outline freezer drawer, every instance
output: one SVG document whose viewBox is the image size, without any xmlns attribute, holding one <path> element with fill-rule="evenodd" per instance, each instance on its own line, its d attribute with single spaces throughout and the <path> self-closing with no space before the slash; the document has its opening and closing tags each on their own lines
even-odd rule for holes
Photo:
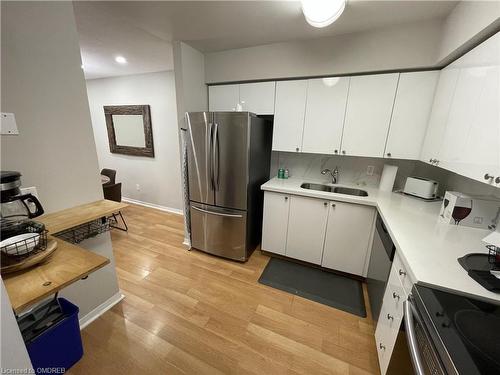
<svg viewBox="0 0 500 375">
<path fill-rule="evenodd" d="M 197 249 L 216 255 L 240 261 L 245 261 L 247 256 L 246 235 L 247 213 L 243 211 L 223 208 L 191 202 L 190 212 L 191 216 L 191 224 L 192 246 Z"/>
</svg>

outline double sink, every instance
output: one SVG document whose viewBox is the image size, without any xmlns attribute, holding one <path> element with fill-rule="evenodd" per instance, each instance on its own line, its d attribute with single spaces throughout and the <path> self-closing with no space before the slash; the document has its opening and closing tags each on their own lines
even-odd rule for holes
<svg viewBox="0 0 500 375">
<path fill-rule="evenodd" d="M 364 190 L 352 188 L 344 187 L 336 187 L 328 185 L 312 183 L 302 183 L 300 187 L 306 189 L 333 193 L 365 197 L 369 194 Z"/>
</svg>

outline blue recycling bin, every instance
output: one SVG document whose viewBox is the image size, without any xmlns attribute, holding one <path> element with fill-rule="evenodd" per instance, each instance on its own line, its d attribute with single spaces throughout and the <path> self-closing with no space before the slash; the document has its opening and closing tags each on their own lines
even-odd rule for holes
<svg viewBox="0 0 500 375">
<path fill-rule="evenodd" d="M 29 337 L 27 341 L 25 337 L 26 346 L 34 369 L 37 374 L 44 373 L 50 368 L 53 373 L 63 373 L 81 359 L 83 355 L 83 349 L 78 318 L 79 308 L 64 298 L 59 298 L 52 302 L 52 307 L 47 304 L 38 308 L 25 319 L 24 326 L 31 320 L 32 322 L 29 329 L 26 329 L 23 335 Z M 36 322 L 38 321 L 42 322 L 37 327 Z M 51 307 L 54 311 L 50 311 Z"/>
</svg>

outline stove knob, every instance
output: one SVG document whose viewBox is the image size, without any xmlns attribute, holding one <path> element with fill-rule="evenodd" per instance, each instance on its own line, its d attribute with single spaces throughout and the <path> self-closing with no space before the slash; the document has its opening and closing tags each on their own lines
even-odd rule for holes
<svg viewBox="0 0 500 375">
<path fill-rule="evenodd" d="M 444 328 L 448 328 L 450 327 L 450 323 L 448 322 L 444 322 L 440 325 Z"/>
</svg>

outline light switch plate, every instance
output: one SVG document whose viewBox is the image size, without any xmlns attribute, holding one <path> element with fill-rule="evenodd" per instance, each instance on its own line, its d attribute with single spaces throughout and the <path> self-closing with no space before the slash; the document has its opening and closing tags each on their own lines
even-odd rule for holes
<svg viewBox="0 0 500 375">
<path fill-rule="evenodd" d="M 0 117 L 1 121 L 0 120 L 1 135 L 17 135 L 19 134 L 16 122 L 14 113 L 4 113 L 2 112 Z"/>
</svg>

